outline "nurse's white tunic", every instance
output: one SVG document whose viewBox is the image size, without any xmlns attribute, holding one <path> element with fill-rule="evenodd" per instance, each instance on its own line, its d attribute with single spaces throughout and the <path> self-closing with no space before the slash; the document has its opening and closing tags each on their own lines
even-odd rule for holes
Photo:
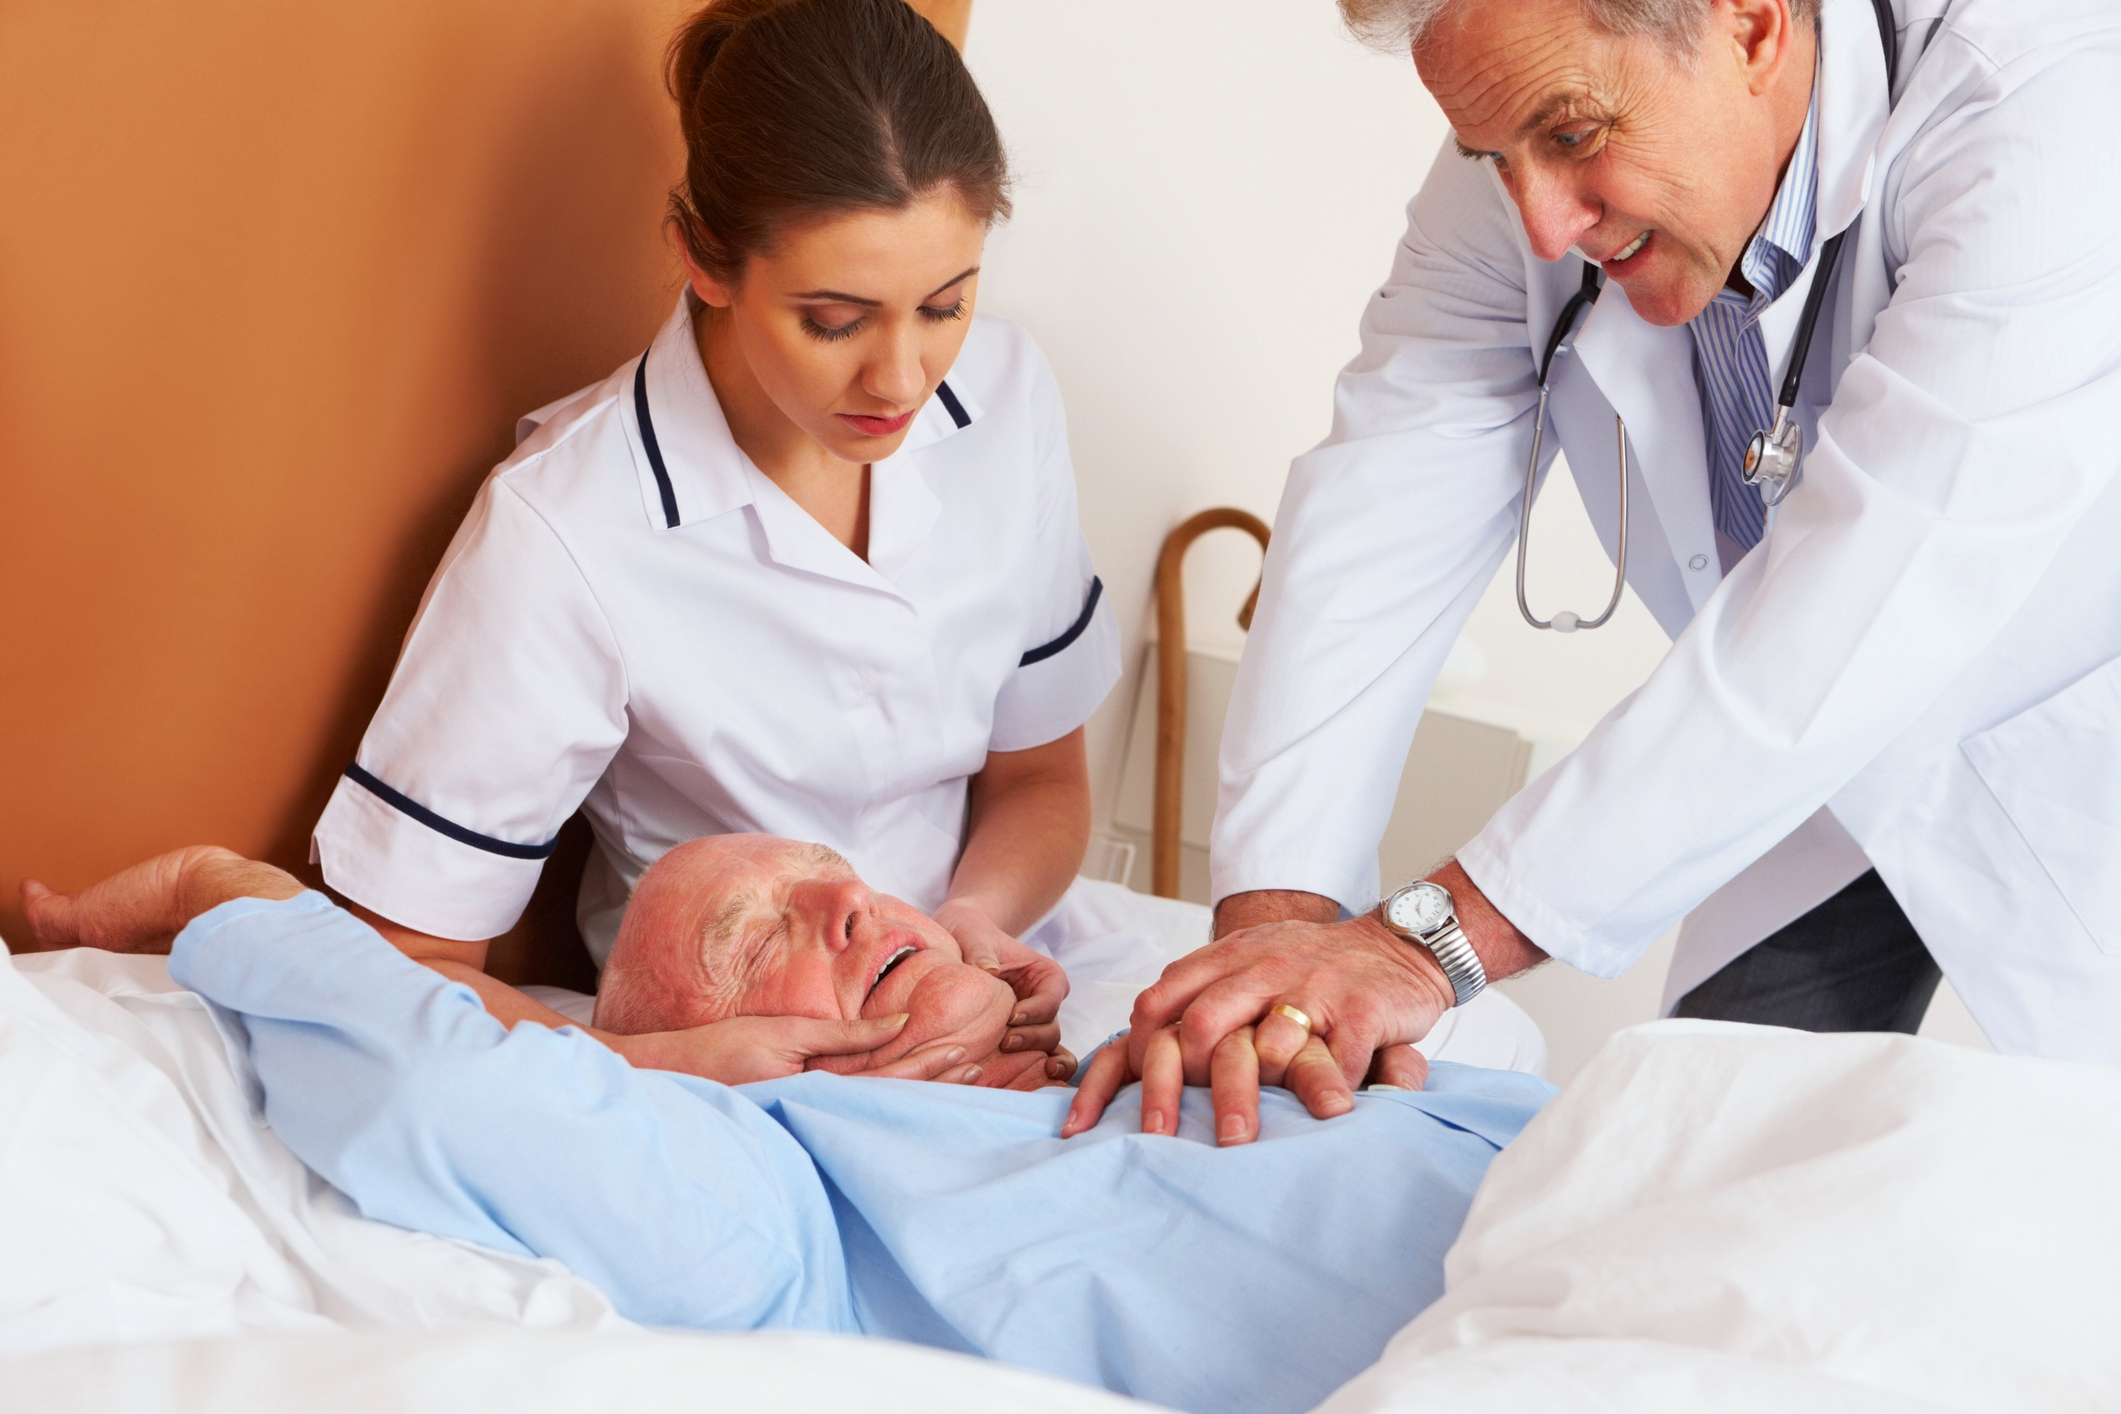
<svg viewBox="0 0 2121 1414">
<path fill-rule="evenodd" d="M 684 297 L 643 359 L 525 421 L 527 436 L 484 485 L 430 585 L 379 710 L 314 832 L 313 851 L 333 889 L 401 924 L 443 937 L 479 940 L 508 930 L 525 906 L 561 824 L 580 806 L 598 841 L 578 915 L 600 963 L 634 881 L 662 852 L 699 835 L 753 830 L 824 843 L 843 852 L 871 884 L 929 910 L 942 901 L 962 844 L 968 780 L 991 752 L 1038 747 L 1081 726 L 1119 676 L 1119 636 L 1081 535 L 1062 404 L 1044 358 L 1019 328 L 976 317 L 959 359 L 895 456 L 873 464 L 869 560 L 855 556 L 765 477 L 735 445 L 696 351 Z"/>
</svg>

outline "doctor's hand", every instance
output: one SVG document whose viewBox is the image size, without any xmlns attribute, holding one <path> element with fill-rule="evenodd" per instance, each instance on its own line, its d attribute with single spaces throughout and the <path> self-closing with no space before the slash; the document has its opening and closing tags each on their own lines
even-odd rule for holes
<svg viewBox="0 0 2121 1414">
<path fill-rule="evenodd" d="M 1084 1072 L 1059 1135 L 1065 1139 L 1094 1126 L 1118 1091 L 1133 1080 L 1141 1080 L 1141 1133 L 1172 1136 L 1177 1133 L 1183 1087 L 1206 1085 L 1212 1090 L 1217 1145 L 1225 1147 L 1253 1142 L 1259 1135 L 1258 1099 L 1263 1084 L 1288 1088 L 1315 1117 L 1328 1118 L 1349 1111 L 1354 1103 L 1341 1069 L 1322 1037 L 1305 1035 L 1284 1060 L 1282 1047 L 1263 1052 L 1259 1037 L 1266 1027 L 1244 1026 L 1222 1038 L 1210 1054 L 1205 1072 L 1186 1066 L 1178 1025 L 1168 1025 L 1149 1036 L 1138 1071 L 1125 1037 L 1100 1050 Z M 1368 1074 L 1370 1084 L 1406 1090 L 1422 1090 L 1428 1074 L 1428 1062 L 1412 1045 L 1398 1044 L 1378 1050 Z"/>
<path fill-rule="evenodd" d="M 1175 1047 L 1175 1070 L 1193 1084 L 1213 1075 L 1219 1050 L 1232 1035 L 1251 1027 L 1260 1080 L 1247 1080 L 1240 1062 L 1225 1062 L 1229 1079 L 1214 1079 L 1219 1127 L 1245 1120 L 1248 1137 L 1257 1133 L 1256 1085 L 1275 1083 L 1300 1056 L 1322 1044 L 1335 1066 L 1340 1085 L 1311 1082 L 1297 1091 L 1314 1117 L 1327 1118 L 1352 1106 L 1351 1091 L 1364 1081 L 1409 1087 L 1407 1077 L 1427 1064 L 1410 1050 L 1455 1002 L 1455 992 L 1431 953 L 1389 931 L 1374 913 L 1345 921 L 1287 920 L 1242 927 L 1167 967 L 1159 981 L 1139 994 L 1133 1012 L 1125 1075 L 1143 1078 L 1145 1107 L 1157 1101 L 1155 1076 L 1174 1069 L 1168 1057 L 1161 1073 L 1152 1065 L 1152 1047 Z M 1459 922 L 1491 980 L 1513 975 L 1547 956 L 1494 907 L 1454 859 L 1428 877 L 1451 892 Z M 1111 1092 L 1091 1089 L 1085 1081 L 1068 1121 L 1074 1133 L 1078 1114 L 1093 1124 Z M 1274 906 L 1314 899 L 1319 911 L 1331 901 L 1304 895 L 1281 895 Z"/>
<path fill-rule="evenodd" d="M 1035 1050 L 1052 1053 L 1061 1046 L 1057 1012 L 1070 987 L 1064 971 L 1056 961 L 1034 950 L 1000 928 L 984 912 L 967 903 L 951 899 L 935 909 L 934 919 L 950 932 L 959 945 L 966 962 L 996 975 L 1009 985 L 1019 1001 L 1000 1046 L 1005 1053 Z"/>
<path fill-rule="evenodd" d="M 598 1031 L 590 1033 L 637 1067 L 675 1071 L 734 1085 L 778 1078 L 803 1072 L 812 1058 L 866 1054 L 888 1044 L 902 1032 L 909 1017 L 903 1014 L 887 1018 L 845 1021 L 792 1017 L 738 1016 L 685 1030 L 627 1035 Z M 869 1076 L 970 1083 L 980 1078 L 980 1066 L 966 1064 L 966 1048 L 954 1043 L 921 1048 L 890 1063 L 859 1072 Z"/>
</svg>

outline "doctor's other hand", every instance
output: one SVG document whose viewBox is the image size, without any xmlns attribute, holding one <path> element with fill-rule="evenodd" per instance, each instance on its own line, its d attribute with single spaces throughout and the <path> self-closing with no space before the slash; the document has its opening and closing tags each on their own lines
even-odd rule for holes
<svg viewBox="0 0 2121 1414">
<path fill-rule="evenodd" d="M 965 961 L 1000 977 L 1016 995 L 1017 1003 L 1001 1046 L 1008 1053 L 1036 1050 L 1052 1053 L 1060 1047 L 1058 1011 L 1070 988 L 1061 964 L 1027 946 L 994 923 L 981 909 L 953 899 L 938 907 L 933 916 L 957 940 Z"/>
<path fill-rule="evenodd" d="M 863 1054 L 877 1050 L 899 1035 L 909 1019 L 903 1014 L 894 1017 L 845 1021 L 795 1017 L 738 1016 L 682 1030 L 624 1035 L 594 1030 L 592 1034 L 637 1067 L 675 1071 L 734 1085 L 798 1074 L 815 1057 Z M 965 1083 L 978 1079 L 980 1067 L 967 1064 L 963 1046 L 947 1045 L 922 1049 L 863 1075 Z"/>
</svg>

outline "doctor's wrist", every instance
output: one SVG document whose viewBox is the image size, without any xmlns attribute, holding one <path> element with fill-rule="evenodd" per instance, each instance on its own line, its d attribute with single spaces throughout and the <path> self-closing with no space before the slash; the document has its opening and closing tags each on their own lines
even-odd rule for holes
<svg viewBox="0 0 2121 1414">
<path fill-rule="evenodd" d="M 1549 955 L 1537 946 L 1495 906 L 1454 857 L 1427 877 L 1450 892 L 1459 926 L 1477 956 L 1490 983 L 1520 973 L 1549 959 Z"/>
<path fill-rule="evenodd" d="M 1433 1017 L 1439 1017 L 1456 1005 L 1456 991 L 1440 964 L 1426 947 L 1403 938 L 1384 924 L 1380 907 L 1340 925 L 1358 933 L 1364 944 L 1391 959 L 1406 979 L 1414 1000 L 1422 1010 L 1433 1008 Z M 1421 1034 L 1403 1039 L 1418 1040 L 1427 1033 L 1424 1026 Z"/>
</svg>

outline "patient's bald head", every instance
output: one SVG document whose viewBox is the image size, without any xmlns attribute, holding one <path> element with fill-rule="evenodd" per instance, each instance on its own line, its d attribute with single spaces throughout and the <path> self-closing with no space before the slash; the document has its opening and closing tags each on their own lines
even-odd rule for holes
<svg viewBox="0 0 2121 1414">
<path fill-rule="evenodd" d="M 913 906 L 867 888 L 846 860 L 830 848 L 762 835 L 723 835 L 693 840 L 667 853 L 644 875 L 631 900 L 598 992 L 595 1025 L 623 1035 L 683 1029 L 735 1016 L 799 1016 L 842 1020 L 910 1014 L 908 1026 L 884 1049 L 868 1057 L 845 1057 L 824 1068 L 857 1070 L 946 1037 L 966 1046 L 970 1060 L 996 1054 L 1015 998 L 1003 981 L 965 963 L 953 936 Z"/>
</svg>

